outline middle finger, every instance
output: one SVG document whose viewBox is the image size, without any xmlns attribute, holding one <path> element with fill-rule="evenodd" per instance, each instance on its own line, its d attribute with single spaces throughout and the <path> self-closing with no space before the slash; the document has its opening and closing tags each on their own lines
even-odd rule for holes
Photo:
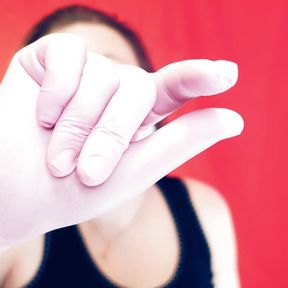
<svg viewBox="0 0 288 288">
<path fill-rule="evenodd" d="M 64 177 L 71 173 L 75 168 L 76 164 L 76 160 L 85 141 L 103 112 L 107 104 L 119 86 L 119 78 L 114 64 L 107 57 L 92 53 L 88 53 L 86 62 L 79 87 L 57 122 L 53 132 L 48 146 L 47 157 L 47 164 L 50 171 L 55 177 Z"/>
<path fill-rule="evenodd" d="M 147 115 L 148 115 L 156 101 L 156 87 L 154 81 L 148 73 L 139 67 L 127 65 L 119 65 L 120 84 L 118 89 L 108 104 L 96 125 L 91 133 L 88 137 L 81 151 L 77 164 L 77 172 L 82 182 L 89 186 L 93 186 L 101 184 L 109 177 L 127 148 L 133 136 Z"/>
</svg>

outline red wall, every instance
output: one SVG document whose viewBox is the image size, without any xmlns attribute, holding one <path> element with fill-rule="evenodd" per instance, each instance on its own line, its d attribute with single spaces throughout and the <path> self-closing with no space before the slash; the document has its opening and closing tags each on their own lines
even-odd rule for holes
<svg viewBox="0 0 288 288">
<path fill-rule="evenodd" d="M 191 58 L 202 58 L 235 60 L 239 65 L 240 77 L 237 86 L 228 93 L 209 99 L 203 99 L 185 106 L 185 111 L 205 106 L 230 107 L 240 112 L 245 117 L 246 127 L 242 136 L 219 144 L 194 159 L 173 173 L 196 177 L 208 182 L 220 189 L 230 204 L 235 221 L 239 248 L 239 257 L 242 283 L 245 288 L 288 288 L 287 266 L 288 252 L 287 245 L 288 241 L 287 192 L 287 139 L 288 73 L 287 39 L 288 35 L 288 2 L 284 0 L 265 1 L 201 0 L 147 0 L 143 1 L 115 0 L 99 0 L 97 1 L 78 1 L 77 3 L 93 4 L 97 7 L 118 14 L 120 18 L 138 30 L 143 37 L 157 67 L 176 60 Z M 0 0 L 0 66 L 2 75 L 11 56 L 20 44 L 22 38 L 32 24 L 46 13 L 60 5 L 57 0 L 33 1 Z M 61 5 L 75 2 L 62 0 Z"/>
</svg>

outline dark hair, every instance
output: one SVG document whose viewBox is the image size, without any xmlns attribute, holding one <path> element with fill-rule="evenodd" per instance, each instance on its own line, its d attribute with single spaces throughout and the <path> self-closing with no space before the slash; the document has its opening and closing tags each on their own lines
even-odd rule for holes
<svg viewBox="0 0 288 288">
<path fill-rule="evenodd" d="M 114 29 L 118 32 L 127 40 L 134 52 L 139 62 L 140 67 L 144 69 L 149 72 L 153 72 L 154 69 L 146 52 L 142 42 L 137 34 L 125 24 L 121 22 L 115 17 L 109 15 L 103 12 L 86 6 L 78 5 L 72 5 L 57 10 L 48 15 L 37 23 L 32 29 L 26 38 L 25 45 L 29 44 L 48 34 L 52 29 L 66 26 L 80 22 L 93 23 L 103 24 L 108 26 Z"/>
</svg>

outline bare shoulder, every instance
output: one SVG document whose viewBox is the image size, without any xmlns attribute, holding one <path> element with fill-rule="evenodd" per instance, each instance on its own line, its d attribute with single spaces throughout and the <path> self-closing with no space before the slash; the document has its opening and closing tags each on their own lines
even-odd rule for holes
<svg viewBox="0 0 288 288">
<path fill-rule="evenodd" d="M 198 217 L 209 246 L 212 260 L 212 265 L 215 287 L 223 287 L 236 288 L 240 287 L 238 274 L 237 261 L 237 253 L 235 232 L 231 212 L 227 202 L 217 189 L 207 184 L 195 179 L 183 179 L 184 182 L 189 192 L 190 199 Z"/>
<path fill-rule="evenodd" d="M 16 257 L 15 249 L 11 249 L 12 248 L 0 252 L 0 287 L 3 287 L 7 274 L 9 273 L 12 268 L 12 264 L 14 263 L 14 260 Z"/>
<path fill-rule="evenodd" d="M 193 201 L 193 206 L 195 206 L 195 209 L 198 209 L 200 213 L 211 214 L 216 214 L 220 217 L 227 217 L 231 219 L 231 213 L 228 204 L 225 199 L 217 189 L 201 181 L 194 179 L 187 178 L 183 180 L 188 190 L 191 201 Z M 202 208 L 206 208 L 203 210 L 202 212 Z"/>
<path fill-rule="evenodd" d="M 5 263 L 3 271 L 0 270 L 0 287 L 22 287 L 26 285 L 35 275 L 40 266 L 42 259 L 44 251 L 44 237 L 43 235 L 32 240 L 27 241 L 10 248 L 9 250 L 3 252 L 0 258 L 0 265 L 1 267 L 1 262 Z"/>
</svg>

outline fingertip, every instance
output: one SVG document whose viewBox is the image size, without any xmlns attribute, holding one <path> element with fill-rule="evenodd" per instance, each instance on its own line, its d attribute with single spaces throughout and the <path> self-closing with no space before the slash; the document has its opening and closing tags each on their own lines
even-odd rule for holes
<svg viewBox="0 0 288 288">
<path fill-rule="evenodd" d="M 226 83 L 231 87 L 235 85 L 238 79 L 238 66 L 235 62 L 224 60 L 218 60 L 214 62 L 216 64 L 218 72 L 221 78 L 228 82 Z"/>
<path fill-rule="evenodd" d="M 54 126 L 58 120 L 62 112 L 63 109 L 64 108 L 55 106 L 56 107 L 50 107 L 52 108 L 47 107 L 43 109 L 40 106 L 37 112 L 38 118 L 38 120 L 41 126 L 42 126 L 45 128 L 50 128 L 54 127 Z"/>
<path fill-rule="evenodd" d="M 48 157 L 47 161 L 47 165 L 49 170 L 52 175 L 58 178 L 61 178 L 67 176 L 73 172 L 75 168 L 75 152 L 71 150 L 64 150 L 52 157 Z"/>
<path fill-rule="evenodd" d="M 133 136 L 131 140 L 131 142 L 137 142 L 144 139 L 155 132 L 156 131 L 156 127 L 155 125 L 152 125 L 148 126 L 140 126 L 136 132 Z"/>
<path fill-rule="evenodd" d="M 111 174 L 109 170 L 105 167 L 106 161 L 102 159 L 100 158 L 102 157 L 93 156 L 95 157 L 89 157 L 81 158 L 77 163 L 76 172 L 79 177 L 80 180 L 84 185 L 89 186 L 97 186 L 105 182 L 110 175 Z"/>
<path fill-rule="evenodd" d="M 235 128 L 235 130 L 237 134 L 234 136 L 242 134 L 245 125 L 244 120 L 240 114 L 234 111 L 232 111 L 233 113 L 233 121 L 231 121 L 233 124 Z"/>
<path fill-rule="evenodd" d="M 54 127 L 55 124 L 54 123 L 49 121 L 50 120 L 39 119 L 39 124 L 44 128 L 50 129 Z"/>
<path fill-rule="evenodd" d="M 221 134 L 224 138 L 228 138 L 240 135 L 242 132 L 244 128 L 244 121 L 241 115 L 238 113 L 232 110 L 224 108 L 213 108 L 216 113 L 216 118 L 223 132 Z"/>
</svg>

